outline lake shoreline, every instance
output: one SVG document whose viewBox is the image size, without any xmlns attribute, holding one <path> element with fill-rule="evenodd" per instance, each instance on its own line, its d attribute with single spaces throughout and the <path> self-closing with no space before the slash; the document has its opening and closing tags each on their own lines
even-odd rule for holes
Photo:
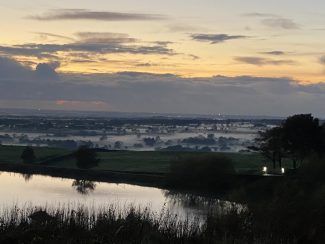
<svg viewBox="0 0 325 244">
<path fill-rule="evenodd" d="M 248 185 L 257 181 L 270 179 L 271 178 L 283 178 L 281 177 L 265 177 L 261 175 L 244 175 L 246 174 L 229 175 L 231 184 L 229 189 L 225 192 L 215 191 L 211 189 L 201 188 L 202 187 L 196 188 L 188 187 L 180 185 L 171 185 L 168 181 L 168 173 L 148 172 L 126 171 L 103 170 L 67 168 L 48 166 L 49 165 L 27 164 L 0 163 L 0 171 L 11 173 L 38 175 L 76 180 L 86 180 L 98 182 L 135 185 L 139 186 L 159 188 L 165 190 L 187 193 L 204 196 L 207 195 L 217 195 L 220 197 L 225 195 L 235 189 L 240 185 Z"/>
<path fill-rule="evenodd" d="M 21 164 L 4 163 L 0 163 L 0 171 L 11 173 L 29 174 L 38 175 L 48 176 L 61 178 L 72 179 L 87 180 L 99 182 L 129 184 L 137 185 L 141 186 L 154 187 L 165 189 L 167 189 L 166 174 L 162 173 L 132 172 L 123 171 L 101 170 L 87 170 L 83 169 L 61 168 L 41 165 Z"/>
</svg>

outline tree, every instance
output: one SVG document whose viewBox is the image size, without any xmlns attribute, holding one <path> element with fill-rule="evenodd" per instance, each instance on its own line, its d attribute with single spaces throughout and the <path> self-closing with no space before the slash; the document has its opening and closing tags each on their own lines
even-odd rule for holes
<svg viewBox="0 0 325 244">
<path fill-rule="evenodd" d="M 114 149 L 118 150 L 122 149 L 123 145 L 123 142 L 119 141 L 116 141 L 114 144 Z"/>
<path fill-rule="evenodd" d="M 318 153 L 323 156 L 324 156 L 325 152 L 325 124 L 324 122 L 321 126 L 321 137 L 320 148 L 318 149 Z"/>
<path fill-rule="evenodd" d="M 157 139 L 153 138 L 147 137 L 149 138 L 143 138 L 143 141 L 147 147 L 148 146 L 152 147 L 156 144 L 156 140 Z"/>
<path fill-rule="evenodd" d="M 34 151 L 32 147 L 26 146 L 21 155 L 21 159 L 22 159 L 24 163 L 33 163 L 35 161 L 36 157 L 34 153 Z"/>
<path fill-rule="evenodd" d="M 96 187 L 96 184 L 94 182 L 86 180 L 74 180 L 72 184 L 72 185 L 76 190 L 79 193 L 83 195 L 85 195 L 89 194 L 89 193 L 94 191 Z"/>
<path fill-rule="evenodd" d="M 281 169 L 282 165 L 282 160 L 285 155 L 285 151 L 284 144 L 285 144 L 283 134 L 283 128 L 279 127 L 275 127 L 273 128 L 268 130 L 264 132 L 261 132 L 260 135 L 256 140 L 257 141 L 259 145 L 256 149 L 256 150 L 261 152 L 265 157 L 272 161 L 273 167 L 275 170 L 276 166 L 277 161 Z"/>
<path fill-rule="evenodd" d="M 287 118 L 283 125 L 282 125 L 285 144 L 284 146 L 288 153 L 288 156 L 292 159 L 293 163 L 293 167 L 296 168 L 298 160 L 301 164 L 305 158 L 309 156 L 314 152 L 322 152 L 322 128 L 319 124 L 319 119 L 315 118 L 310 114 L 302 114 L 298 115 L 295 115 Z"/>
<path fill-rule="evenodd" d="M 86 146 L 81 146 L 74 154 L 76 161 L 77 167 L 83 169 L 89 169 L 98 166 L 99 161 L 101 161 L 97 158 L 97 154 L 95 150 L 93 149 L 91 149 Z"/>
<path fill-rule="evenodd" d="M 289 117 L 279 126 L 260 133 L 260 137 L 256 139 L 259 147 L 250 147 L 251 150 L 259 151 L 267 158 L 273 162 L 274 169 L 277 161 L 279 163 L 279 167 L 282 168 L 282 159 L 285 157 L 292 159 L 293 164 L 293 168 L 297 168 L 297 162 L 302 163 L 305 158 L 311 156 L 315 152 L 323 155 L 325 146 L 325 126 L 320 126 L 318 119 L 313 117 L 311 114 L 302 114 Z"/>
</svg>

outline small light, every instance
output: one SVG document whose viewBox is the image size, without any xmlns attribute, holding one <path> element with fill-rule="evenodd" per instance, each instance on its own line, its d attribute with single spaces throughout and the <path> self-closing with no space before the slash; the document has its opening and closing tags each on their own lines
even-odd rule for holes
<svg viewBox="0 0 325 244">
<path fill-rule="evenodd" d="M 285 168 L 281 168 L 282 175 L 283 174 L 285 173 Z"/>
<path fill-rule="evenodd" d="M 265 173 L 266 175 L 267 171 L 267 167 L 263 167 L 263 171 L 262 169 L 263 173 Z"/>
</svg>

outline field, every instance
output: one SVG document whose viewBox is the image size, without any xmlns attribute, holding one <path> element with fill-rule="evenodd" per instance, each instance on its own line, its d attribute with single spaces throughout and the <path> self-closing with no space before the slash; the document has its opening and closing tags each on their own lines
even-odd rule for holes
<svg viewBox="0 0 325 244">
<path fill-rule="evenodd" d="M 209 153 L 191 152 L 156 152 L 158 151 L 148 152 L 120 151 L 114 151 L 110 152 L 101 152 L 97 154 L 100 159 L 99 166 L 94 169 L 103 170 L 125 171 L 140 172 L 164 173 L 169 171 L 170 162 L 178 158 L 185 158 L 193 156 L 210 154 Z M 67 155 L 72 152 L 64 149 L 41 147 L 43 148 L 34 148 L 37 159 L 36 163 L 43 163 L 52 158 L 54 159 L 49 161 L 46 164 L 50 166 L 65 168 L 76 168 L 74 159 L 70 157 L 62 158 L 61 156 Z M 260 154 L 254 153 L 216 153 L 231 158 L 234 164 L 235 169 L 239 172 L 243 172 L 260 170 L 265 159 Z M 0 146 L 0 163 L 21 163 L 20 155 L 24 147 L 14 146 Z"/>
<path fill-rule="evenodd" d="M 0 163 L 21 163 L 22 161 L 20 157 L 22 152 L 25 148 L 21 146 L 0 146 Z M 70 151 L 68 151 L 64 149 L 53 148 L 43 147 L 35 147 L 34 150 L 37 159 L 36 163 L 55 157 L 68 153 Z"/>
</svg>

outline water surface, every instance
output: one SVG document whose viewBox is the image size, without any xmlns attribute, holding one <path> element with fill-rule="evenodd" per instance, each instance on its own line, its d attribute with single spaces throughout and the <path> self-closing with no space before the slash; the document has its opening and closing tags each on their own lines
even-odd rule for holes
<svg viewBox="0 0 325 244">
<path fill-rule="evenodd" d="M 197 202 L 187 195 L 177 194 L 171 194 L 165 190 L 152 187 L 146 187 L 127 184 L 104 183 L 69 179 L 64 179 L 53 177 L 37 175 L 27 175 L 12 173 L 0 172 L 0 206 L 5 209 L 16 205 L 20 208 L 32 206 L 62 207 L 76 208 L 81 205 L 93 209 L 104 207 L 113 204 L 122 209 L 131 205 L 144 208 L 148 207 L 153 211 L 159 213 L 162 209 L 168 210 L 173 214 L 186 218 L 203 217 L 208 210 L 207 206 L 203 204 L 204 200 L 200 199 L 200 204 L 196 204 Z"/>
</svg>

